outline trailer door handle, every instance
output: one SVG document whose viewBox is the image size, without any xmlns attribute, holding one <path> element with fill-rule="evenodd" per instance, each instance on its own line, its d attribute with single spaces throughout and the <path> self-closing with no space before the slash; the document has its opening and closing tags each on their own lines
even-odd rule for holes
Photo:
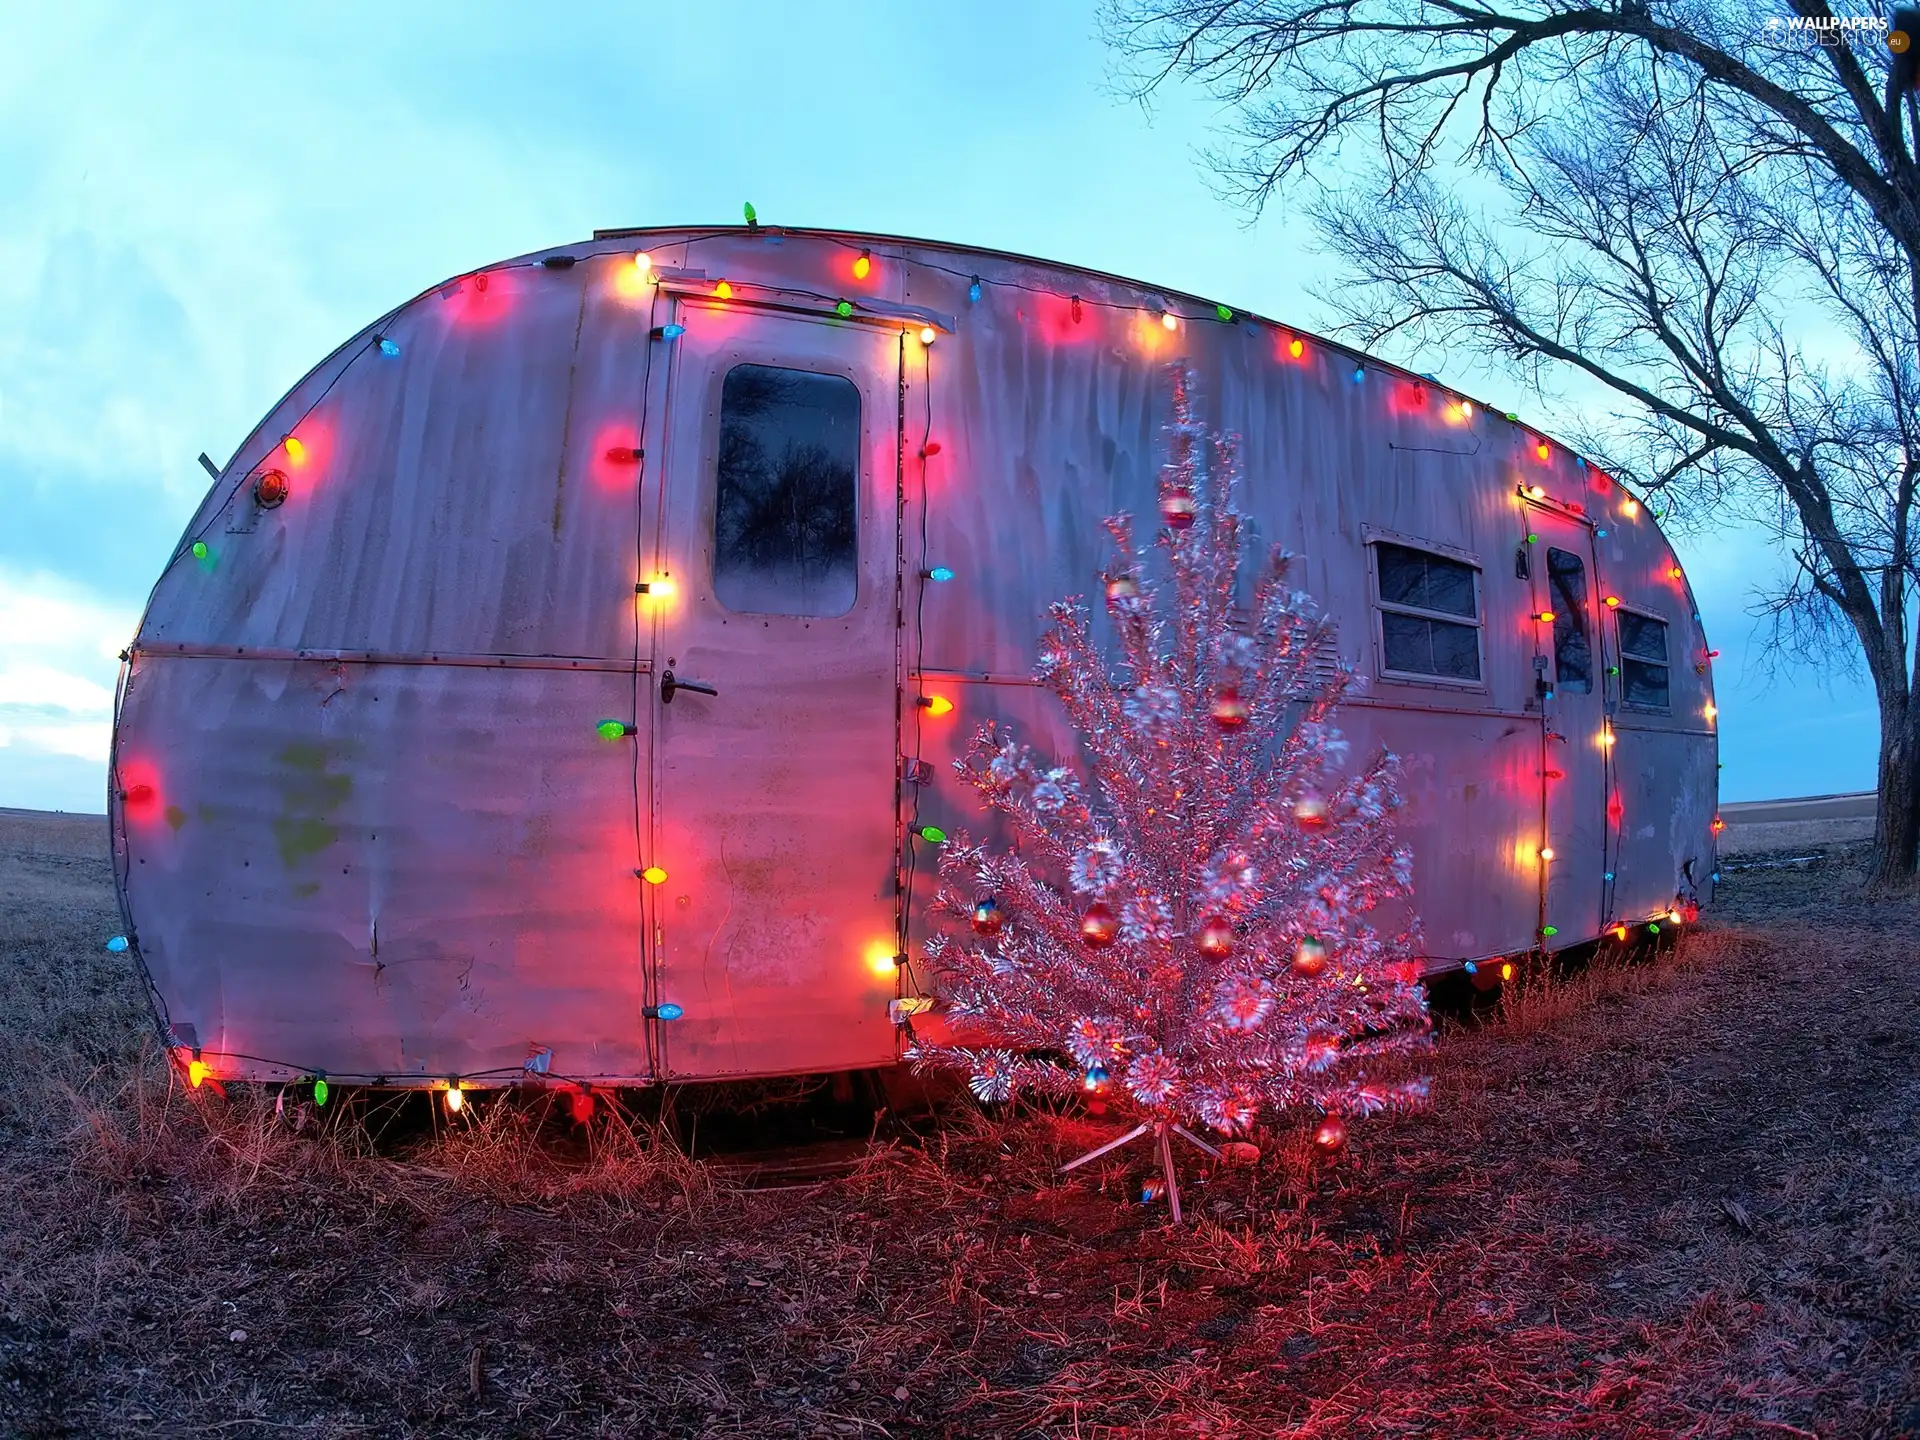
<svg viewBox="0 0 1920 1440">
<path fill-rule="evenodd" d="M 701 683 L 677 679 L 670 668 L 663 673 L 660 685 L 662 704 L 670 704 L 676 692 L 682 690 L 713 696 L 717 696 L 718 692 L 714 687 Z"/>
</svg>

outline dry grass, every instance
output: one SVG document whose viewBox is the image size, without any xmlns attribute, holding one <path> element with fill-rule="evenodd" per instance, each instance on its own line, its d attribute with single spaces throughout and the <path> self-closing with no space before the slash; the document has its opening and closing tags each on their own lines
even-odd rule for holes
<svg viewBox="0 0 1920 1440">
<path fill-rule="evenodd" d="M 8 1435 L 1313 1436 L 1886 1436 L 1919 1428 L 1920 1100 L 1914 1074 L 1920 916 L 1910 904 L 1859 904 L 1843 857 L 1806 868 L 1736 874 L 1712 926 L 1660 962 L 1517 987 L 1494 1023 L 1443 1039 L 1432 1114 L 1365 1127 L 1338 1165 L 1317 1165 L 1296 1133 L 1265 1135 L 1261 1165 L 1191 1178 L 1192 1226 L 1169 1233 L 1162 1212 L 1130 1203 L 1145 1156 L 1059 1178 L 1060 1159 L 1112 1131 L 1081 1116 L 951 1114 L 919 1144 L 879 1142 L 850 1174 L 799 1190 L 743 1190 L 636 1118 L 603 1112 L 586 1135 L 530 1106 L 481 1103 L 464 1123 L 401 1140 L 344 1104 L 276 1118 L 269 1098 L 180 1093 L 154 1053 L 137 986 L 99 943 L 117 928 L 99 833 L 85 825 L 0 820 L 0 1214 L 0 1432 Z"/>
</svg>

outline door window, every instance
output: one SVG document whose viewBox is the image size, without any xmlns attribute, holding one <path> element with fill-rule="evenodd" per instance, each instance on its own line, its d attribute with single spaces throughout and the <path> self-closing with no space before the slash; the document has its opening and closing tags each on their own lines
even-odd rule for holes
<svg viewBox="0 0 1920 1440">
<path fill-rule="evenodd" d="M 726 373 L 722 389 L 714 526 L 714 594 L 728 610 L 802 616 L 838 616 L 852 609 L 856 592 L 857 477 L 860 436 L 860 392 L 846 377 L 771 366 L 742 363 Z"/>
<path fill-rule="evenodd" d="M 1621 659 L 1622 700 L 1627 706 L 1663 710 L 1669 708 L 1669 671 L 1666 622 L 1653 617 L 1620 607 L 1615 612 Z"/>
<path fill-rule="evenodd" d="M 1565 691 L 1590 693 L 1592 689 L 1592 660 L 1587 617 L 1587 592 L 1584 563 L 1578 555 L 1551 546 L 1547 553 L 1553 627 L 1556 686 Z"/>
<path fill-rule="evenodd" d="M 1384 673 L 1478 683 L 1481 677 L 1479 644 L 1478 571 L 1474 565 L 1408 546 L 1375 540 L 1373 546 Z"/>
</svg>

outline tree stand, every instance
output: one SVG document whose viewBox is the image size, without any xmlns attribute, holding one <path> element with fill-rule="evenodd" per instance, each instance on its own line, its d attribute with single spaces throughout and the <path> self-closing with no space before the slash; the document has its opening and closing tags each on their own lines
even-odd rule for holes
<svg viewBox="0 0 1920 1440">
<path fill-rule="evenodd" d="M 1217 1161 L 1223 1157 L 1221 1151 L 1177 1123 L 1160 1120 L 1143 1122 L 1119 1137 L 1081 1155 L 1060 1167 L 1060 1173 L 1064 1174 L 1121 1148 L 1143 1136 L 1151 1134 L 1156 1145 L 1169 1199 L 1172 1224 L 1183 1224 L 1182 1208 L 1170 1143 L 1170 1134 L 1176 1134 Z"/>
</svg>

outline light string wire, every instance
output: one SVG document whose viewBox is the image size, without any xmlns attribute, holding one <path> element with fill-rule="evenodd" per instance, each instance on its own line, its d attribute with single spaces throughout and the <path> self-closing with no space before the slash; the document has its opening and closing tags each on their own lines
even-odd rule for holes
<svg viewBox="0 0 1920 1440">
<path fill-rule="evenodd" d="M 634 811 L 636 906 L 640 922 L 638 953 L 642 1004 L 641 1026 L 649 1075 L 659 1077 L 662 1066 L 657 1022 L 648 1018 L 646 1011 L 658 1005 L 658 956 L 651 943 L 650 913 L 658 903 L 649 893 L 657 889 L 638 874 L 655 849 L 654 806 L 643 803 L 641 775 L 641 747 L 636 740 L 631 752 L 631 776 Z M 653 336 L 661 291 L 657 285 L 650 287 L 636 445 L 639 455 L 634 502 L 636 588 L 646 567 L 645 494 L 648 466 L 647 445 L 655 346 Z M 630 700 L 636 736 L 641 725 L 641 658 L 643 646 L 643 610 L 652 612 L 652 606 L 643 606 L 637 589 L 631 598 L 634 630 Z M 662 524 L 666 495 L 664 454 L 655 465 L 661 480 L 656 508 L 656 533 Z M 649 757 L 655 752 L 652 701 L 653 681 L 645 687 L 650 702 L 645 706 Z M 669 354 L 666 379 L 670 383 L 673 367 Z"/>
<path fill-rule="evenodd" d="M 917 702 L 924 679 L 924 605 L 930 582 L 929 532 L 931 500 L 927 450 L 933 426 L 933 374 L 932 347 L 923 346 L 923 431 L 919 448 L 920 494 L 920 535 L 918 588 L 915 601 L 914 656 L 913 752 L 916 771 L 923 762 L 923 707 Z M 899 953 L 906 957 L 902 965 L 902 993 L 918 996 L 922 985 L 913 971 L 909 940 L 913 889 L 917 871 L 917 842 L 921 825 L 920 804 L 927 787 L 916 779 L 913 788 L 913 814 L 906 845 L 906 874 L 904 886 L 904 918 Z"/>
</svg>

